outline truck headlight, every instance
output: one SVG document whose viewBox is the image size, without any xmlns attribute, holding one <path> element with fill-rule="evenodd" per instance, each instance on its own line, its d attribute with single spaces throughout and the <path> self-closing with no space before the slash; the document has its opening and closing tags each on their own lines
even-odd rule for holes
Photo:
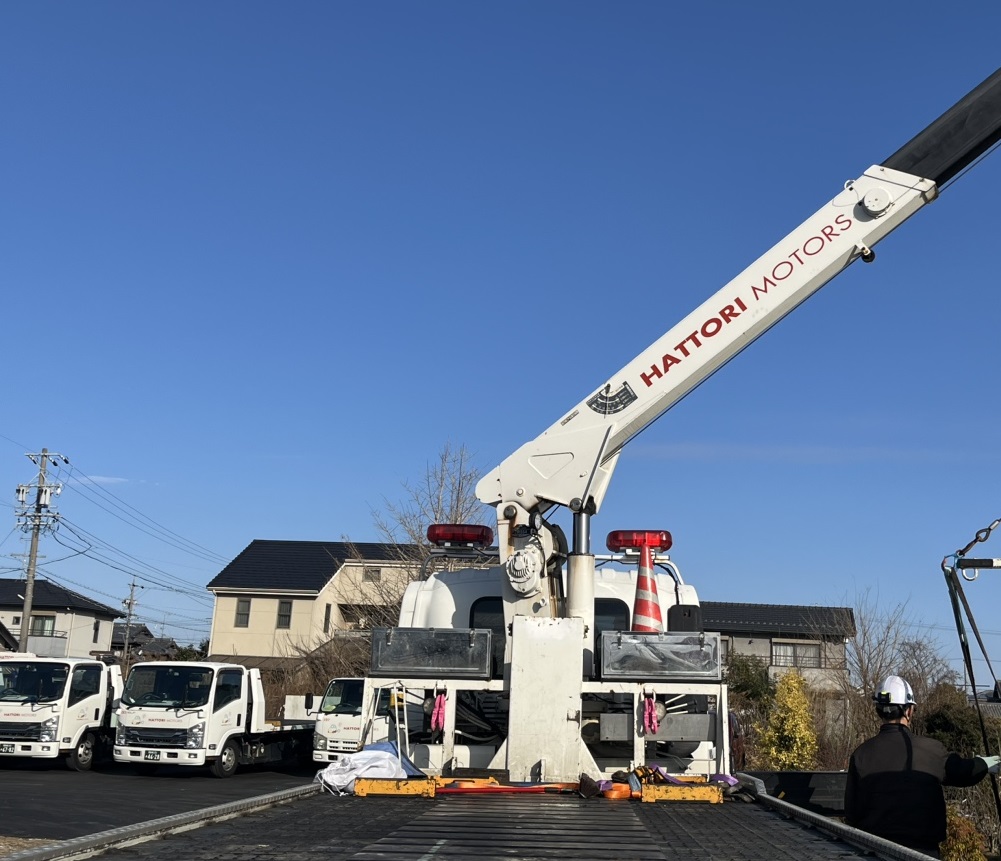
<svg viewBox="0 0 1001 861">
<path fill-rule="evenodd" d="M 38 740 L 41 742 L 52 742 L 57 739 L 58 729 L 58 717 L 51 717 L 43 722 L 42 721 Z"/>
<path fill-rule="evenodd" d="M 313 741 L 313 746 L 314 750 L 326 750 L 328 746 L 327 738 L 319 733 L 314 732 Z"/>
<path fill-rule="evenodd" d="M 188 728 L 187 733 L 185 748 L 190 749 L 197 749 L 203 747 L 205 728 L 205 722 L 203 721 Z"/>
</svg>

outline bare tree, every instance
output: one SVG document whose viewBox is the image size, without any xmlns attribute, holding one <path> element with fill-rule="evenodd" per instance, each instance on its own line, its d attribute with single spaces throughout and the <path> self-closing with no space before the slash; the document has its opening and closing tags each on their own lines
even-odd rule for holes
<svg viewBox="0 0 1001 861">
<path fill-rule="evenodd" d="M 958 680 L 933 640 L 916 640 L 913 630 L 916 624 L 908 612 L 906 603 L 900 603 L 888 609 L 881 609 L 870 589 L 855 596 L 854 607 L 856 634 L 846 642 L 844 671 L 833 675 L 836 691 L 826 693 L 814 692 L 814 707 L 821 743 L 820 760 L 823 767 L 838 769 L 844 768 L 854 747 L 878 731 L 879 721 L 872 704 L 873 693 L 888 675 L 901 675 L 909 681 L 919 702 L 926 702 L 932 691 L 942 684 L 954 684 Z"/>
<path fill-rule="evenodd" d="M 395 546 L 397 558 L 401 561 L 416 566 L 414 577 L 431 550 L 426 536 L 428 525 L 440 523 L 493 524 L 492 512 L 476 498 L 475 487 L 480 475 L 468 447 L 446 441 L 433 461 L 427 462 L 423 476 L 418 481 L 402 481 L 403 497 L 395 502 L 383 498 L 383 510 L 372 509 L 372 517 L 376 530 L 386 543 Z"/>
<path fill-rule="evenodd" d="M 348 559 L 338 571 L 341 598 L 337 608 L 351 631 L 336 631 L 331 635 L 314 635 L 309 640 L 292 645 L 296 658 L 296 680 L 305 680 L 312 689 L 329 678 L 362 675 L 368 670 L 371 632 L 373 628 L 390 627 L 398 624 L 401 603 L 407 585 L 420 576 L 431 549 L 426 537 L 427 527 L 434 523 L 484 523 L 489 510 L 476 499 L 475 488 L 478 477 L 469 449 L 446 442 L 433 460 L 427 463 L 420 480 L 402 482 L 403 494 L 399 501 L 383 500 L 383 510 L 371 509 L 375 530 L 389 550 L 386 561 L 376 561 L 346 535 L 341 540 L 348 545 Z"/>
</svg>

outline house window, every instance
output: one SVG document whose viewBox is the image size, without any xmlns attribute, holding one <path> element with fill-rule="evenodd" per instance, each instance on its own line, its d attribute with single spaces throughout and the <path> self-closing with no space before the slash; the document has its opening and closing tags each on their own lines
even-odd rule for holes
<svg viewBox="0 0 1001 861">
<path fill-rule="evenodd" d="M 100 630 L 100 621 L 95 619 L 93 626 L 93 636 L 92 643 L 98 643 Z"/>
<path fill-rule="evenodd" d="M 279 629 L 289 629 L 291 626 L 292 600 L 280 600 L 278 606 L 277 620 L 276 627 Z"/>
<path fill-rule="evenodd" d="M 55 616 L 39 616 L 31 615 L 30 626 L 29 632 L 31 636 L 53 636 L 55 631 Z"/>
<path fill-rule="evenodd" d="M 730 642 L 728 637 L 720 637 L 720 658 L 721 664 L 726 664 L 729 656 L 730 647 Z"/>
<path fill-rule="evenodd" d="M 363 582 L 381 582 L 381 568 L 365 567 L 363 571 Z"/>
<path fill-rule="evenodd" d="M 821 662 L 820 643 L 781 643 L 775 642 L 772 646 L 772 666 L 785 667 L 820 668 Z"/>
<path fill-rule="evenodd" d="M 237 602 L 234 626 L 244 628 L 249 627 L 249 619 L 251 604 L 251 599 L 238 599 Z"/>
<path fill-rule="evenodd" d="M 341 604 L 338 609 L 346 629 L 366 629 L 386 618 L 386 608 L 373 605 Z"/>
<path fill-rule="evenodd" d="M 332 607 L 331 603 L 327 603 L 325 607 L 324 619 L 323 624 L 323 630 L 324 634 L 329 633 L 330 627 Z"/>
<path fill-rule="evenodd" d="M 21 616 L 17 615 L 12 617 L 12 625 L 20 625 L 21 623 Z"/>
</svg>

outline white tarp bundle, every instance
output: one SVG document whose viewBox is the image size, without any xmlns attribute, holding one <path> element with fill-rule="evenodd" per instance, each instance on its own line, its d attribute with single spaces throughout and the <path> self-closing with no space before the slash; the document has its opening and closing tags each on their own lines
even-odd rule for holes
<svg viewBox="0 0 1001 861">
<path fill-rule="evenodd" d="M 343 755 L 337 760 L 318 772 L 315 779 L 325 788 L 338 795 L 353 793 L 356 778 L 405 779 L 407 775 L 400 763 L 398 757 L 386 751 L 365 749 L 356 753 Z"/>
</svg>

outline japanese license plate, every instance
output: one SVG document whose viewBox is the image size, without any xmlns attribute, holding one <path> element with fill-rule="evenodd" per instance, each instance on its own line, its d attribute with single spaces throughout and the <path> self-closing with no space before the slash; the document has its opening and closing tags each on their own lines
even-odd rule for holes
<svg viewBox="0 0 1001 861">
<path fill-rule="evenodd" d="M 160 761 L 160 751 L 152 750 L 148 750 L 144 752 L 144 760 L 151 761 Z"/>
<path fill-rule="evenodd" d="M 15 745 L 11 743 L 0 743 L 0 754 L 13 754 L 15 751 Z"/>
</svg>

